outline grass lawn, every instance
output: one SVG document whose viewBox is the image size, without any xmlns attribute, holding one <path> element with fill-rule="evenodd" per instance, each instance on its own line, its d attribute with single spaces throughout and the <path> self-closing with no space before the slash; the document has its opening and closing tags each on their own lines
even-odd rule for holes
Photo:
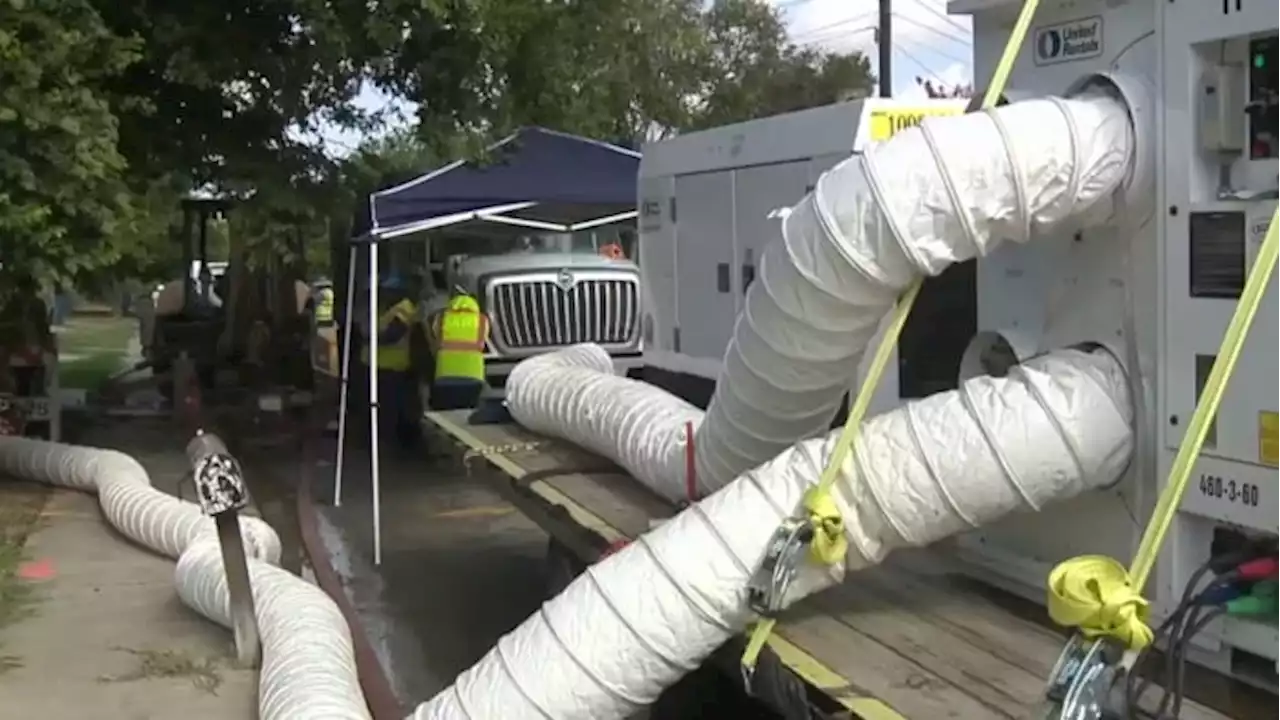
<svg viewBox="0 0 1280 720">
<path fill-rule="evenodd" d="M 58 345 L 61 358 L 59 372 L 60 387 L 93 390 L 122 367 L 126 361 L 130 342 L 137 332 L 137 319 L 97 315 L 77 315 L 69 319 L 65 326 L 58 330 Z"/>
<path fill-rule="evenodd" d="M 19 576 L 18 572 L 24 559 L 23 550 L 26 539 L 37 527 L 49 490 L 42 486 L 26 483 L 16 483 L 0 478 L 0 677 L 6 672 L 21 665 L 21 659 L 4 653 L 4 632 L 6 627 L 22 619 L 32 612 L 38 599 L 31 584 Z"/>
</svg>

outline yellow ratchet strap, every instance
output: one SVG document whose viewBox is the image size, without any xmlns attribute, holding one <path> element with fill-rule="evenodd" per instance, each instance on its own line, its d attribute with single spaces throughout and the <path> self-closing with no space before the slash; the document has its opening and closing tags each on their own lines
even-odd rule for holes
<svg viewBox="0 0 1280 720">
<path fill-rule="evenodd" d="M 830 492 L 840 468 L 849 456 L 860 432 L 863 420 L 923 284 L 922 278 L 911 286 L 898 302 L 849 413 L 845 424 L 819 481 L 804 495 L 803 506 L 814 533 L 809 548 L 810 559 L 822 565 L 832 566 L 843 563 L 848 548 L 843 519 Z M 988 110 L 995 107 L 1004 91 L 1019 51 L 1024 43 L 1040 0 L 1026 0 L 996 68 L 990 85 L 984 94 L 981 109 Z M 764 617 L 755 624 L 740 663 L 744 669 L 754 670 L 759 656 L 776 624 L 776 618 Z"/>
<path fill-rule="evenodd" d="M 1279 209 L 1273 217 L 1261 248 L 1252 268 L 1171 469 L 1169 477 L 1146 528 L 1132 564 L 1128 570 L 1115 560 L 1094 556 L 1074 558 L 1057 566 L 1049 576 L 1048 609 L 1051 619 L 1063 627 L 1075 627 L 1087 638 L 1112 638 L 1134 652 L 1152 643 L 1153 633 L 1148 624 L 1148 604 L 1140 595 L 1154 566 L 1165 537 L 1181 503 L 1195 463 L 1203 446 L 1211 420 L 1215 416 L 1277 262 L 1280 213 Z"/>
</svg>

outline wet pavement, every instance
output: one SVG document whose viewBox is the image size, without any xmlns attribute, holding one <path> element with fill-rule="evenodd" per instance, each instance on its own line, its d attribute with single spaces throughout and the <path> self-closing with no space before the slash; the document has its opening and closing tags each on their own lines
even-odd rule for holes
<svg viewBox="0 0 1280 720">
<path fill-rule="evenodd" d="M 340 507 L 332 506 L 336 441 L 328 440 L 321 449 L 313 476 L 322 539 L 400 700 L 411 708 L 449 686 L 457 675 L 480 659 L 497 641 L 539 607 L 545 598 L 547 535 L 488 488 L 482 477 L 468 476 L 450 448 L 437 448 L 441 455 L 407 457 L 387 451 L 382 456 L 382 567 L 373 568 L 372 500 L 368 451 L 349 445 Z"/>
</svg>

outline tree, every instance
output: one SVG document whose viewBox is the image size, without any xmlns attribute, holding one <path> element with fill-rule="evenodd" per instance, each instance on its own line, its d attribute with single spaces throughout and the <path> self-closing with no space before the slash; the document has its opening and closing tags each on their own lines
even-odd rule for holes
<svg viewBox="0 0 1280 720">
<path fill-rule="evenodd" d="M 13 287 L 13 274 L 21 272 L 41 281 L 69 282 L 77 275 L 93 271 L 116 259 L 116 252 L 105 242 L 129 208 L 121 176 L 126 162 L 117 148 L 117 124 L 104 89 L 104 82 L 138 57 L 136 45 L 110 34 L 92 5 L 82 0 L 0 0 L 0 239 L 0 261 L 6 278 L 0 280 L 0 296 Z"/>
<path fill-rule="evenodd" d="M 763 116 L 867 94 L 873 82 L 867 60 L 859 54 L 834 55 L 790 45 L 778 11 L 762 0 L 719 0 L 706 9 L 700 0 L 566 0 L 554 3 L 496 0 L 479 6 L 446 3 L 443 13 L 425 18 L 419 9 L 404 7 L 405 40 L 395 57 L 380 65 L 376 76 L 382 85 L 418 103 L 421 134 L 427 139 L 458 132 L 478 145 L 526 124 L 542 125 L 634 146 L 654 131 L 671 132 Z"/>
<path fill-rule="evenodd" d="M 868 95 L 875 82 L 868 59 L 859 53 L 834 54 L 795 45 L 788 41 L 785 27 L 777 9 L 759 0 L 717 0 L 701 18 L 710 44 L 710 61 L 707 65 L 701 110 L 693 125 L 697 127 L 708 127 L 788 112 Z"/>
<path fill-rule="evenodd" d="M 427 139 L 459 132 L 474 145 L 499 137 L 520 125 L 537 124 L 629 144 L 653 122 L 683 127 L 691 112 L 684 97 L 697 88 L 705 43 L 699 23 L 699 0 L 616 0 L 607 4 L 592 0 L 568 0 L 552 3 L 517 0 L 496 0 L 482 4 L 444 2 L 442 14 L 425 16 L 416 5 L 401 6 L 404 40 L 392 58 L 378 66 L 375 76 L 382 86 L 417 103 L 422 134 Z"/>
<path fill-rule="evenodd" d="M 324 163 L 317 150 L 298 138 L 324 118 L 358 126 L 366 120 L 351 105 L 375 50 L 366 31 L 367 12 L 363 0 L 304 0 L 189 2 L 174 0 L 95 0 L 108 29 L 117 36 L 139 39 L 141 54 L 109 81 L 114 109 L 120 120 L 120 147 L 135 176 L 150 180 L 176 171 L 189 176 L 193 186 L 250 184 L 264 177 L 284 179 Z"/>
</svg>

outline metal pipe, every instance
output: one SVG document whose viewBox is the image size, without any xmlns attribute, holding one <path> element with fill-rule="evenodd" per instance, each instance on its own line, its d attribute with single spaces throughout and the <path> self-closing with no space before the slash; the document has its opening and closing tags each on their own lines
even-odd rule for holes
<svg viewBox="0 0 1280 720">
<path fill-rule="evenodd" d="M 249 505 L 249 495 L 240 464 L 231 454 L 224 442 L 216 435 L 199 430 L 186 447 L 186 455 L 191 465 L 199 503 L 204 514 L 214 518 L 226 577 L 232 623 L 238 660 L 241 666 L 248 668 L 258 667 L 261 650 L 247 560 L 240 531 L 239 512 Z"/>
<path fill-rule="evenodd" d="M 879 0 L 879 15 L 877 31 L 878 39 L 878 66 L 877 70 L 879 91 L 880 97 L 887 98 L 892 97 L 892 7 L 891 0 Z"/>
</svg>

